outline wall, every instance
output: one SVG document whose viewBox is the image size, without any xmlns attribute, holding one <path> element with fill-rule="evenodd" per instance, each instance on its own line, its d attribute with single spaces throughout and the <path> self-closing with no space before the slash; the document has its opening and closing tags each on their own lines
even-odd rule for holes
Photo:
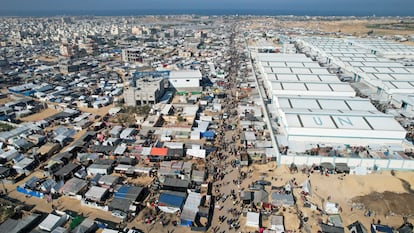
<svg viewBox="0 0 414 233">
<path fill-rule="evenodd" d="M 185 88 L 194 87 L 198 87 L 200 86 L 198 78 L 191 78 L 183 79 L 185 78 L 171 79 L 170 77 L 170 84 L 176 88 Z"/>
<path fill-rule="evenodd" d="M 305 165 L 310 166 L 313 164 L 319 164 L 324 162 L 328 162 L 333 164 L 338 163 L 347 163 L 349 167 L 355 167 L 360 166 L 365 167 L 368 169 L 372 169 L 376 165 L 380 169 L 408 170 L 414 170 L 414 160 L 382 159 L 359 158 L 329 157 L 317 156 L 295 155 L 280 155 L 280 164 L 291 165 L 289 164 L 294 163 L 297 165 Z"/>
</svg>

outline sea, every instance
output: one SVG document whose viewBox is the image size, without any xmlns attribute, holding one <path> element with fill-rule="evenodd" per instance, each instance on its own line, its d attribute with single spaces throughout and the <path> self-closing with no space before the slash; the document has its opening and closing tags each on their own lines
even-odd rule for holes
<svg viewBox="0 0 414 233">
<path fill-rule="evenodd" d="M 124 10 L 64 10 L 42 11 L 10 11 L 0 10 L 0 16 L 36 17 L 68 16 L 133 16 L 156 15 L 198 15 L 207 16 L 242 15 L 265 16 L 279 16 L 283 15 L 306 16 L 359 16 L 357 17 L 366 16 L 414 16 L 414 13 L 408 8 L 406 11 L 387 9 L 372 11 L 368 9 L 356 9 L 351 11 L 343 9 L 307 10 L 286 10 L 264 9 L 183 9 L 146 9 Z"/>
</svg>

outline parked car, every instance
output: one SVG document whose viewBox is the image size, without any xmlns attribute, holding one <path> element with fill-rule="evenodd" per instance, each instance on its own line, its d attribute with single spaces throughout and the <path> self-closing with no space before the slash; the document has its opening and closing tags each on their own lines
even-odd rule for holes
<svg viewBox="0 0 414 233">
<path fill-rule="evenodd" d="M 121 211 L 115 210 L 113 211 L 112 212 L 112 216 L 119 218 L 123 220 L 126 219 L 127 215 L 127 214 Z"/>
<path fill-rule="evenodd" d="M 271 182 L 270 181 L 262 180 L 259 180 L 255 181 L 255 184 L 258 185 L 271 185 Z"/>
</svg>

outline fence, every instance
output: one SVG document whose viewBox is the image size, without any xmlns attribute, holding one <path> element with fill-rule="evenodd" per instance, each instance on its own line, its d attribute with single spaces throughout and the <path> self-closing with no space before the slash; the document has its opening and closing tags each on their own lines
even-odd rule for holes
<svg viewBox="0 0 414 233">
<path fill-rule="evenodd" d="M 44 194 L 39 192 L 23 188 L 24 187 L 17 186 L 16 190 L 21 193 L 42 199 L 43 199 L 44 195 Z"/>
<path fill-rule="evenodd" d="M 414 160 L 396 159 L 385 159 L 363 158 L 339 157 L 310 156 L 304 155 L 280 155 L 280 164 L 284 164 L 289 165 L 293 163 L 297 165 L 305 165 L 310 166 L 313 164 L 318 164 L 328 162 L 333 164 L 338 163 L 346 163 L 350 167 L 364 167 L 368 169 L 372 169 L 376 166 L 378 169 L 393 170 L 414 170 Z"/>
</svg>

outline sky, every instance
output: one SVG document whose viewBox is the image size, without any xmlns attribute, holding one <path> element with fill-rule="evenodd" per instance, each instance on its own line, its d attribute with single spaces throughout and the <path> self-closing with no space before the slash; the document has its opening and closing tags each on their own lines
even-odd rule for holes
<svg viewBox="0 0 414 233">
<path fill-rule="evenodd" d="M 4 13 L 11 12 L 61 11 L 97 11 L 120 10 L 142 10 L 149 9 L 154 10 L 158 9 L 163 10 L 209 10 L 213 9 L 230 10 L 275 10 L 291 12 L 320 12 L 326 14 L 330 12 L 334 15 L 340 12 L 348 12 L 348 15 L 358 14 L 371 15 L 375 14 L 382 15 L 414 15 L 414 0 L 0 0 L 1 6 L 0 11 Z"/>
</svg>

